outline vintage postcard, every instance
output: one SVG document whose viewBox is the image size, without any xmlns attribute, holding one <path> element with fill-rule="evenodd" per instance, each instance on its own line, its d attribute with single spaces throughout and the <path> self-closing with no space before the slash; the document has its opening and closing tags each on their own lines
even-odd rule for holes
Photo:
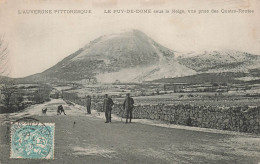
<svg viewBox="0 0 260 164">
<path fill-rule="evenodd" d="M 125 164 L 153 163 L 157 164 L 208 163 L 260 163 L 260 0 L 82 0 L 0 0 L 0 164 L 47 163 L 63 164 L 102 163 L 121 163 Z"/>
</svg>

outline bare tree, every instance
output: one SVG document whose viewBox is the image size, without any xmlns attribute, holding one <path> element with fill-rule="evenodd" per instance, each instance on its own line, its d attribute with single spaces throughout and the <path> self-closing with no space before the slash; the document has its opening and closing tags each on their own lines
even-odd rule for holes
<svg viewBox="0 0 260 164">
<path fill-rule="evenodd" d="M 8 71 L 7 73 L 8 65 L 8 45 L 5 41 L 4 39 L 4 35 L 1 35 L 0 33 L 0 76 L 2 76 L 7 75 Z"/>
<path fill-rule="evenodd" d="M 3 85 L 1 91 L 2 89 L 2 94 L 4 95 L 3 102 L 7 109 L 11 109 L 12 107 L 11 99 L 13 95 L 17 92 L 17 88 L 13 85 Z"/>
<path fill-rule="evenodd" d="M 14 84 L 13 86 L 9 80 L 8 82 L 8 78 L 4 77 L 8 75 L 8 44 L 6 43 L 4 35 L 1 35 L 0 33 L 0 104 L 2 103 L 7 109 L 11 107 L 11 99 L 15 92 L 16 92 L 16 88 L 14 88 Z"/>
</svg>

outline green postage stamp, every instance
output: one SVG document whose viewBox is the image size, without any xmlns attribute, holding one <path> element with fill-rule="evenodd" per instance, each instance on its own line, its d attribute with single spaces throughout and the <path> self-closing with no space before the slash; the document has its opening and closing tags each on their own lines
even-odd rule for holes
<svg viewBox="0 0 260 164">
<path fill-rule="evenodd" d="M 11 125 L 11 141 L 10 158 L 14 158 L 35 159 L 54 159 L 54 140 L 55 124 L 53 123 L 42 123 L 37 120 L 38 119 L 30 118 L 23 118 L 18 120 Z"/>
</svg>

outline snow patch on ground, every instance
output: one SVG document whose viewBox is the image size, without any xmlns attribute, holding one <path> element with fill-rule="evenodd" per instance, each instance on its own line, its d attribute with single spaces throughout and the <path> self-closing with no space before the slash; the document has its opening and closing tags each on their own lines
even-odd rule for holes
<svg viewBox="0 0 260 164">
<path fill-rule="evenodd" d="M 75 155 L 92 156 L 97 156 L 95 155 L 101 156 L 107 158 L 115 158 L 116 156 L 116 152 L 112 150 L 100 147 L 94 146 L 89 146 L 87 147 L 73 147 L 73 152 L 74 150 L 73 154 Z"/>
<path fill-rule="evenodd" d="M 248 81 L 255 80 L 259 80 L 260 78 L 260 77 L 253 77 L 247 76 L 249 77 L 244 77 L 236 78 L 236 80 Z"/>
<path fill-rule="evenodd" d="M 121 69 L 120 71 L 116 72 L 112 72 L 108 73 L 98 74 L 96 77 L 98 82 L 107 83 L 112 83 L 118 80 L 121 82 L 127 82 L 131 81 L 134 82 L 138 82 L 140 81 L 136 80 L 136 77 L 142 76 L 148 72 L 154 69 L 156 69 L 156 66 L 150 66 L 148 67 L 141 67 L 129 68 Z"/>
<path fill-rule="evenodd" d="M 117 80 L 121 82 L 136 82 L 149 81 L 164 78 L 169 78 L 186 76 L 196 74 L 196 71 L 190 69 L 185 66 L 180 64 L 176 61 L 174 59 L 166 61 L 166 59 L 161 59 L 161 61 L 159 64 L 151 66 L 143 67 L 127 68 L 119 70 L 121 71 L 100 74 L 96 76 L 98 82 L 107 83 L 112 83 L 117 81 Z"/>
</svg>

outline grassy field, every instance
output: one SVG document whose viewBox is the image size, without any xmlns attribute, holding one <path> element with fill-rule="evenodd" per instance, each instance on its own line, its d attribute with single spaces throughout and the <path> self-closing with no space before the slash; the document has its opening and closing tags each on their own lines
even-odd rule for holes
<svg viewBox="0 0 260 164">
<path fill-rule="evenodd" d="M 136 104 L 188 104 L 202 105 L 221 106 L 260 106 L 260 98 L 256 97 L 255 98 L 251 97 L 245 97 L 242 95 L 231 95 L 227 94 L 219 95 L 215 96 L 215 93 L 174 93 L 170 94 L 152 96 L 146 96 L 134 97 L 135 103 Z M 117 98 L 114 100 L 120 103 L 123 103 L 124 99 L 125 98 Z"/>
<path fill-rule="evenodd" d="M 160 90 L 159 95 L 154 88 L 150 88 L 146 87 L 143 91 L 143 96 L 140 91 L 141 90 L 137 86 L 125 85 L 123 89 L 113 85 L 97 85 L 95 86 L 84 86 L 68 91 L 72 93 L 77 93 L 78 97 L 83 98 L 87 95 L 91 95 L 95 102 L 102 101 L 104 94 L 109 94 L 107 95 L 113 96 L 113 100 L 119 103 L 123 103 L 126 93 L 130 93 L 134 98 L 136 104 L 186 104 L 204 105 L 219 106 L 260 106 L 260 96 L 259 91 L 260 85 L 252 85 L 250 90 L 234 90 L 227 92 L 194 92 L 174 93 L 171 91 L 163 92 L 165 91 Z"/>
</svg>

